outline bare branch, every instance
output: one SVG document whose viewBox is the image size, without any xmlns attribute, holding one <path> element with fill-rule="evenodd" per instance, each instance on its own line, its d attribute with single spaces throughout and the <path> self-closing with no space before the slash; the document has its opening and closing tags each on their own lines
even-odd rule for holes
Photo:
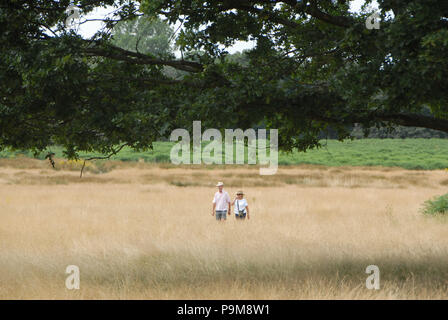
<svg viewBox="0 0 448 320">
<path fill-rule="evenodd" d="M 110 153 L 109 155 L 105 156 L 100 156 L 92 157 L 84 159 L 83 165 L 80 172 L 80 178 L 82 178 L 84 168 L 85 168 L 86 161 L 97 160 L 104 159 L 108 159 L 112 156 L 116 154 L 122 150 L 128 143 L 125 143 Z"/>
</svg>

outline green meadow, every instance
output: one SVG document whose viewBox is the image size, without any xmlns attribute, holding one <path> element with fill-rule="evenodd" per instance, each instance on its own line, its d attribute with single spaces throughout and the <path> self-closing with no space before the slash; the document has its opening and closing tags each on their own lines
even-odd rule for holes
<svg viewBox="0 0 448 320">
<path fill-rule="evenodd" d="M 329 166 L 376 166 L 399 167 L 407 169 L 422 169 L 427 170 L 448 168 L 448 139 L 434 139 L 367 139 L 349 140 L 342 142 L 335 140 L 321 140 L 323 147 L 305 152 L 294 151 L 289 153 L 279 152 L 279 165 L 315 164 Z M 155 142 L 153 150 L 142 152 L 136 152 L 129 148 L 125 148 L 110 158 L 111 160 L 157 162 L 166 163 L 170 162 L 170 152 L 174 142 Z M 32 153 L 28 151 L 15 151 L 5 150 L 0 152 L 0 158 L 33 157 Z M 57 146 L 47 149 L 54 153 L 56 158 L 64 158 L 63 149 Z M 102 155 L 97 153 L 81 153 L 79 157 L 84 158 Z M 43 160 L 47 152 L 42 152 L 36 157 Z"/>
</svg>

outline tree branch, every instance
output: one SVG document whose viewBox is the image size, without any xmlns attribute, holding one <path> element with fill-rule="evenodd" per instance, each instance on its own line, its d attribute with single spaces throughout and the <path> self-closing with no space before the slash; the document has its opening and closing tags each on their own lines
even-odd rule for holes
<svg viewBox="0 0 448 320">
<path fill-rule="evenodd" d="M 310 15 L 315 18 L 333 25 L 346 28 L 351 26 L 355 21 L 349 17 L 339 16 L 333 16 L 326 13 L 320 10 L 318 6 L 318 0 L 310 0 L 309 6 L 307 2 L 308 1 L 286 0 L 281 1 L 286 3 L 293 8 L 296 12 L 300 11 Z"/>
<path fill-rule="evenodd" d="M 389 122 L 395 125 L 399 125 L 407 127 L 416 127 L 425 128 L 429 129 L 436 130 L 448 133 L 448 119 L 442 119 L 424 115 L 420 114 L 404 113 L 391 113 L 389 114 L 385 113 L 383 114 L 370 114 L 370 117 L 368 116 L 367 120 L 373 121 L 377 121 Z M 362 123 L 366 120 L 366 116 L 359 116 L 359 117 L 355 114 L 350 115 L 349 119 L 333 118 L 326 117 L 320 114 L 313 114 L 311 117 L 316 120 L 325 122 L 338 124 L 343 123 L 350 125 L 357 123 Z"/>
<path fill-rule="evenodd" d="M 163 60 L 151 57 L 151 56 L 144 54 L 127 50 L 111 45 L 107 45 L 107 47 L 88 47 L 83 49 L 84 53 L 91 56 L 100 56 L 116 60 L 125 61 L 136 64 L 149 65 L 163 65 L 170 66 L 176 69 L 195 73 L 203 71 L 203 65 L 199 63 L 190 61 L 182 60 Z"/>
<path fill-rule="evenodd" d="M 311 6 L 306 6 L 304 12 L 308 13 L 308 14 L 317 19 L 331 24 L 334 25 L 342 27 L 347 28 L 351 26 L 353 22 L 350 18 L 342 16 L 333 16 L 328 14 L 324 12 L 319 9 L 317 3 L 318 5 L 317 0 L 311 0 L 310 2 Z"/>
<path fill-rule="evenodd" d="M 425 128 L 442 131 L 448 133 L 448 119 L 444 119 L 436 118 L 429 116 L 418 114 L 409 114 L 398 113 L 394 114 L 390 114 L 378 115 L 379 120 L 389 121 L 402 126 L 419 127 Z"/>
<path fill-rule="evenodd" d="M 102 156 L 92 157 L 84 159 L 83 165 L 80 172 L 80 178 L 82 178 L 83 170 L 84 170 L 86 161 L 97 160 L 104 159 L 108 159 L 112 156 L 116 154 L 124 148 L 129 143 L 124 143 L 124 144 L 119 147 L 119 148 L 114 150 L 113 152 L 106 156 Z"/>
</svg>

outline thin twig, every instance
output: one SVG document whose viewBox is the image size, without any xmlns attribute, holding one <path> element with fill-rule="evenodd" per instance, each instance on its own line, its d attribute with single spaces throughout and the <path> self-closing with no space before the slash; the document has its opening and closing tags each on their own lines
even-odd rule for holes
<svg viewBox="0 0 448 320">
<path fill-rule="evenodd" d="M 85 168 L 86 161 L 97 160 L 104 159 L 108 159 L 112 156 L 116 154 L 122 150 L 128 143 L 125 143 L 122 145 L 117 149 L 111 152 L 109 155 L 105 156 L 100 156 L 92 157 L 84 159 L 83 165 L 80 174 L 80 178 L 82 178 L 84 168 Z"/>
</svg>

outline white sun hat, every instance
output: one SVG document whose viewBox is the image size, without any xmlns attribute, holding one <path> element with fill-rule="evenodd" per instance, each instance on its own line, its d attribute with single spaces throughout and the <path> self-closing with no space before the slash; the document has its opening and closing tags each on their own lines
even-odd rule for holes
<svg viewBox="0 0 448 320">
<path fill-rule="evenodd" d="M 219 187 L 219 186 L 223 186 L 225 184 L 222 182 L 218 182 L 216 186 Z"/>
</svg>

